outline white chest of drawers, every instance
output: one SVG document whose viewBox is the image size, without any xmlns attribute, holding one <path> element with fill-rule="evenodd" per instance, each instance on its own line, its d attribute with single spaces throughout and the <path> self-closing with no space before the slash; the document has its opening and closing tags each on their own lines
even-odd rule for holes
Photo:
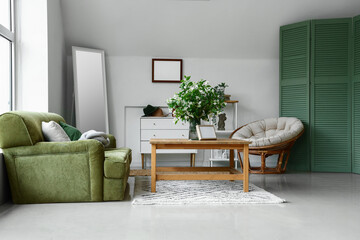
<svg viewBox="0 0 360 240">
<path fill-rule="evenodd" d="M 176 139 L 174 138 L 189 139 L 189 123 L 179 122 L 176 125 L 174 122 L 174 118 L 170 117 L 140 117 L 140 150 L 142 158 L 142 167 L 145 168 L 145 154 L 151 154 L 151 145 L 149 142 L 150 138 L 163 138 Z M 190 149 L 188 150 L 162 150 L 158 149 L 157 153 L 191 153 L 190 161 L 190 165 L 193 166 L 195 159 L 195 153 L 197 153 L 197 150 Z"/>
</svg>

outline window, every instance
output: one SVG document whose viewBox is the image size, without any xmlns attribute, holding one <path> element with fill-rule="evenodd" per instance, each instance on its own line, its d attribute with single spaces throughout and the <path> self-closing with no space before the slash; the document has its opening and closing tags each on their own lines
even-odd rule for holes
<svg viewBox="0 0 360 240">
<path fill-rule="evenodd" d="M 14 0 L 0 0 L 0 114 L 8 111 L 13 109 L 13 101 L 14 65 L 14 43 L 15 39 L 14 32 L 14 23 L 13 18 Z"/>
</svg>

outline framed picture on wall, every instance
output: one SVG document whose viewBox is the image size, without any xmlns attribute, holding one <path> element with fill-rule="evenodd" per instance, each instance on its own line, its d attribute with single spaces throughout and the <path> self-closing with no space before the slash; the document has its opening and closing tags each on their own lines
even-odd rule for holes
<svg viewBox="0 0 360 240">
<path fill-rule="evenodd" d="M 152 82 L 158 82 L 175 83 L 179 83 L 182 78 L 182 59 L 152 59 Z"/>
</svg>

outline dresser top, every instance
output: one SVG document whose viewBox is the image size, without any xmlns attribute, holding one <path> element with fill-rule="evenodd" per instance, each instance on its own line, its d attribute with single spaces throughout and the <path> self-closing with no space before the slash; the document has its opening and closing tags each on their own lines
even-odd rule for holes
<svg viewBox="0 0 360 240">
<path fill-rule="evenodd" d="M 151 116 L 147 116 L 145 117 L 141 117 L 141 119 L 174 119 L 174 117 L 161 117 Z"/>
</svg>

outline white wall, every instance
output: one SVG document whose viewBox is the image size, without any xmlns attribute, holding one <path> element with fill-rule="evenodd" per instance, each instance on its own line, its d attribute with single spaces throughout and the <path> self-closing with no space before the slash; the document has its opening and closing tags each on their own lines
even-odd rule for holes
<svg viewBox="0 0 360 240">
<path fill-rule="evenodd" d="M 122 146 L 125 144 L 133 150 L 133 159 L 132 167 L 140 167 L 139 128 L 139 117 L 143 114 L 141 109 L 133 109 L 127 112 L 127 116 L 124 120 L 124 112 L 125 106 L 145 106 L 149 104 L 156 106 L 162 106 L 166 105 L 166 99 L 173 96 L 175 92 L 179 91 L 179 84 L 169 83 L 151 83 L 152 68 L 151 61 L 152 57 L 146 57 L 120 56 L 122 57 L 106 56 L 109 117 L 110 131 L 117 139 L 118 146 Z M 252 121 L 268 117 L 278 117 L 279 98 L 278 81 L 278 59 L 223 59 L 191 58 L 183 58 L 183 74 L 192 76 L 192 80 L 198 81 L 202 78 L 207 79 L 211 85 L 215 85 L 221 82 L 226 82 L 229 86 L 226 90 L 226 94 L 232 94 L 231 99 L 239 100 L 238 111 L 239 126 Z M 175 156 L 181 161 L 188 164 L 188 156 Z M 208 164 L 202 162 L 204 158 L 200 153 L 197 157 L 197 164 Z M 124 134 L 124 125 L 127 124 L 126 135 L 126 140 Z M 70 86 L 68 95 L 73 90 Z M 71 62 L 71 56 L 67 60 Z M 69 68 L 70 76 L 72 69 Z"/>
<path fill-rule="evenodd" d="M 16 110 L 22 110 L 50 112 L 58 113 L 63 116 L 65 113 L 66 65 L 66 55 L 60 0 L 35 0 L 31 1 L 25 0 L 19 0 L 17 3 L 17 24 L 16 32 L 17 42 L 16 57 L 17 61 L 16 94 Z"/>
<path fill-rule="evenodd" d="M 63 116 L 65 115 L 65 106 L 66 98 L 65 94 L 66 88 L 66 56 L 64 35 L 60 2 L 60 0 L 48 0 L 47 16 L 48 20 L 48 111 L 57 113 Z"/>
<path fill-rule="evenodd" d="M 17 6 L 16 13 L 17 18 L 16 25 L 16 68 L 16 109 L 19 110 L 42 111 L 48 111 L 48 44 L 47 5 L 47 0 L 35 0 L 31 1 L 25 0 L 18 0 L 16 6 Z"/>
<path fill-rule="evenodd" d="M 258 119 L 269 117 L 277 117 L 279 104 L 278 99 L 279 94 L 278 89 L 278 61 L 274 59 L 272 60 L 256 59 L 252 60 L 236 59 L 223 59 L 183 58 L 184 66 L 183 73 L 186 75 L 191 75 L 193 80 L 207 79 L 213 86 L 221 82 L 225 82 L 230 86 L 226 90 L 226 94 L 232 94 L 231 98 L 235 100 L 239 100 L 238 111 L 239 126 Z M 120 146 L 124 144 L 124 124 L 131 128 L 126 130 L 126 146 L 133 149 L 133 159 L 132 167 L 140 167 L 139 140 L 139 117 L 143 114 L 128 116 L 124 121 L 124 106 L 135 105 L 166 105 L 166 99 L 173 96 L 175 92 L 179 91 L 179 84 L 163 83 L 151 83 L 151 57 L 107 57 L 108 75 L 108 85 L 110 130 L 117 137 Z M 202 154 L 198 154 L 196 159 L 197 165 L 207 165 L 207 162 L 202 162 L 204 158 Z M 176 159 L 188 164 L 188 155 L 183 156 L 177 155 Z M 129 126 L 129 119 L 133 124 Z M 204 157 L 208 160 L 208 154 Z"/>
<path fill-rule="evenodd" d="M 192 80 L 198 81 L 202 78 L 206 79 L 213 85 L 223 82 L 227 83 L 230 87 L 226 89 L 226 94 L 231 94 L 233 99 L 239 100 L 239 125 L 265 117 L 278 116 L 278 60 L 259 60 L 223 59 L 203 59 L 185 58 L 183 73 L 192 76 Z M 165 83 L 151 83 L 151 57 L 107 57 L 107 63 L 108 89 L 110 120 L 110 129 L 119 138 L 122 134 L 122 121 L 124 106 L 129 105 L 166 105 L 166 99 L 173 96 L 179 89 L 179 84 Z"/>
<path fill-rule="evenodd" d="M 278 54 L 278 46 L 279 26 L 311 19 L 352 17 L 359 14 L 360 4 L 359 0 L 237 0 L 218 0 L 202 1 L 174 0 L 62 0 L 68 54 L 71 54 L 71 45 L 85 45 L 104 49 L 109 55 L 118 56 L 175 56 L 210 58 L 214 57 L 223 58 L 252 58 L 259 59 L 276 58 Z"/>
</svg>

